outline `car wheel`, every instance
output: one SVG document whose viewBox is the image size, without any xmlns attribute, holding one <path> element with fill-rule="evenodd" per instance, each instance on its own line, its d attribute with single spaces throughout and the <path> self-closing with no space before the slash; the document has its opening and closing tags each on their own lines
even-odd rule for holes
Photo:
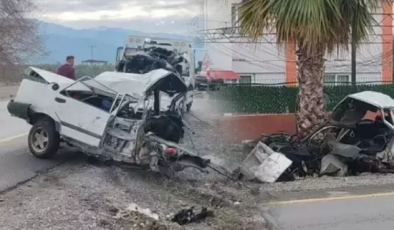
<svg viewBox="0 0 394 230">
<path fill-rule="evenodd" d="M 34 124 L 29 133 L 28 140 L 28 145 L 31 152 L 35 157 L 42 159 L 46 159 L 51 157 L 55 155 L 59 149 L 60 143 L 60 134 L 56 130 L 55 124 L 48 120 L 40 120 Z"/>
</svg>

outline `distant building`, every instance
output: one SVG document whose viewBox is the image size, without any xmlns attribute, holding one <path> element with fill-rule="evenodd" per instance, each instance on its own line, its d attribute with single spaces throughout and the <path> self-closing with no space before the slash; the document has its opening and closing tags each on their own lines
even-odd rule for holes
<svg viewBox="0 0 394 230">
<path fill-rule="evenodd" d="M 103 65 L 108 64 L 108 61 L 98 60 L 89 59 L 89 60 L 82 61 L 82 64 L 95 65 Z"/>
<path fill-rule="evenodd" d="M 255 43 L 251 43 L 239 30 L 240 4 L 243 0 L 232 0 L 222 1 L 204 0 L 204 22 L 206 49 L 212 61 L 210 68 L 218 70 L 232 70 L 240 76 L 238 82 L 265 83 L 279 83 L 286 82 L 290 85 L 297 81 L 296 47 L 294 42 L 288 44 L 282 48 L 278 47 L 276 43 L 276 36 L 274 32 L 266 32 L 262 38 Z M 374 27 L 368 38 L 360 43 L 357 52 L 357 82 L 381 81 L 390 82 L 393 80 L 393 68 L 392 64 L 393 56 L 393 13 L 392 2 L 386 2 L 374 13 L 374 17 L 377 23 Z M 337 49 L 331 54 L 326 54 L 325 73 L 325 81 L 337 84 L 347 83 L 351 81 L 351 53 L 345 50 Z"/>
</svg>

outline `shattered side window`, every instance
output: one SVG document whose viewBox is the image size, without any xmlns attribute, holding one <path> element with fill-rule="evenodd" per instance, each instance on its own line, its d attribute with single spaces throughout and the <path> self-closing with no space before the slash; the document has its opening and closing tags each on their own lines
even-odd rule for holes
<svg viewBox="0 0 394 230">
<path fill-rule="evenodd" d="M 112 107 L 117 96 L 117 92 L 101 84 L 93 79 L 89 77 L 84 77 L 74 83 L 70 86 L 62 90 L 60 93 L 61 94 L 67 97 L 72 98 L 78 101 L 97 108 L 109 113 Z"/>
<path fill-rule="evenodd" d="M 342 122 L 351 124 L 355 124 L 360 121 L 366 116 L 367 112 L 371 112 L 374 113 L 378 112 L 378 108 L 374 106 L 361 101 L 350 98 L 349 98 L 344 101 L 333 111 L 332 116 L 333 120 L 334 120 L 338 122 Z"/>
<path fill-rule="evenodd" d="M 91 78 L 86 78 L 81 80 L 81 83 L 85 85 L 90 89 L 96 92 L 96 93 L 100 92 L 106 94 L 106 95 L 110 95 L 114 97 L 117 95 L 117 92 L 103 85 L 95 80 Z"/>
</svg>

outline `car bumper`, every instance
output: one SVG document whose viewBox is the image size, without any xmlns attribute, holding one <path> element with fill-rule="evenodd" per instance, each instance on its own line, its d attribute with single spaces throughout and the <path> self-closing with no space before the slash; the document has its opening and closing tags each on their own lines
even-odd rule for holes
<svg viewBox="0 0 394 230">
<path fill-rule="evenodd" d="M 29 118 L 29 112 L 30 104 L 18 102 L 16 102 L 13 100 L 12 100 L 8 102 L 7 107 L 8 112 L 13 116 L 16 117 L 26 120 L 30 119 Z"/>
</svg>

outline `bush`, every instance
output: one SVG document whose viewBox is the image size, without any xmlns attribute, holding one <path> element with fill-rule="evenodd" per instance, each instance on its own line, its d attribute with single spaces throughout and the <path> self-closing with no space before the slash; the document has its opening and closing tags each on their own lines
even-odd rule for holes
<svg viewBox="0 0 394 230">
<path fill-rule="evenodd" d="M 221 88 L 221 90 L 214 92 L 215 97 L 220 100 L 226 113 L 245 113 L 249 114 L 258 113 L 294 113 L 297 109 L 298 88 L 296 87 L 257 85 L 236 85 L 232 84 Z M 374 91 L 386 94 L 394 98 L 394 84 L 362 84 L 358 85 L 324 86 L 324 92 L 326 96 L 327 109 L 331 110 L 345 97 L 350 94 L 365 91 Z"/>
</svg>

